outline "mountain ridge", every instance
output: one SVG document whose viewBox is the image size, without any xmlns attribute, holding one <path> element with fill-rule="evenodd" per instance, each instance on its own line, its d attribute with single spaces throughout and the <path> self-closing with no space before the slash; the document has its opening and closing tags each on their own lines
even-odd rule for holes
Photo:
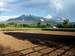
<svg viewBox="0 0 75 56">
<path fill-rule="evenodd" d="M 55 24 L 56 23 L 56 19 L 53 18 L 51 19 L 43 17 L 36 16 L 32 15 L 24 15 L 24 14 L 20 16 L 15 18 L 11 18 L 6 21 L 9 22 L 23 22 L 28 24 L 29 23 L 35 23 L 42 22 L 47 23 L 51 23 Z"/>
</svg>

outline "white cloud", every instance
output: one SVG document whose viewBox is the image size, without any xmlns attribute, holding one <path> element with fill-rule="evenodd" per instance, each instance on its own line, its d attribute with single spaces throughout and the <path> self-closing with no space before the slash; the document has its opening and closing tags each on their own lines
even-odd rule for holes
<svg viewBox="0 0 75 56">
<path fill-rule="evenodd" d="M 3 1 L 5 0 L 0 0 L 0 11 L 6 11 L 6 8 L 5 7 L 7 6 L 7 2 Z"/>
<path fill-rule="evenodd" d="M 49 0 L 51 4 L 49 5 L 53 4 L 51 5 L 57 9 L 55 10 L 62 10 L 63 8 L 63 2 L 65 1 L 61 0 Z"/>
<path fill-rule="evenodd" d="M 66 17 L 62 17 L 57 19 L 58 21 L 62 20 L 61 21 L 68 19 Z"/>
<path fill-rule="evenodd" d="M 44 20 L 45 19 L 41 19 L 39 20 L 43 22 Z"/>
<path fill-rule="evenodd" d="M 41 0 L 41 1 L 40 0 L 0 0 L 0 12 L 1 12 L 1 15 L 11 15 L 12 16 L 12 15 L 18 15 L 18 14 L 28 13 L 29 12 L 35 13 L 39 15 L 46 15 L 49 14 L 49 13 L 52 14 L 53 16 L 62 16 L 62 14 L 65 16 L 67 15 L 67 16 L 72 16 L 75 17 L 74 13 L 75 14 L 75 12 L 74 11 L 75 9 L 74 8 L 75 8 L 75 1 L 74 0 Z M 49 15 L 47 16 L 48 19 L 52 19 L 50 18 L 51 17 L 51 15 Z M 62 14 L 60 14 L 62 12 Z M 70 11 L 72 11 L 70 12 Z M 2 19 L 2 20 L 4 20 Z M 38 12 L 37 11 L 38 11 Z M 62 11 L 63 11 L 63 12 Z M 72 12 L 73 11 L 73 12 Z M 37 13 L 36 12 L 37 12 Z M 42 12 L 42 13 L 41 12 Z"/>
<path fill-rule="evenodd" d="M 11 18 L 19 17 L 17 16 L 0 16 L 0 21 L 5 21 Z"/>
<path fill-rule="evenodd" d="M 44 18 L 48 19 L 52 19 L 52 16 L 50 15 L 48 15 Z"/>
<path fill-rule="evenodd" d="M 0 7 L 1 7 L 5 4 L 3 2 L 0 2 Z"/>
<path fill-rule="evenodd" d="M 12 8 L 15 7 L 16 8 L 17 7 L 16 4 L 11 4 L 11 2 L 17 1 L 16 0 L 0 0 L 0 11 L 6 11 L 7 13 L 8 11 L 12 11 L 14 8 Z M 15 5 L 15 6 L 14 6 Z M 16 7 L 15 7 L 16 6 Z"/>
<path fill-rule="evenodd" d="M 61 20 L 66 20 L 68 18 L 64 17 L 61 17 Z"/>
<path fill-rule="evenodd" d="M 57 19 L 59 21 L 62 19 Z"/>
</svg>

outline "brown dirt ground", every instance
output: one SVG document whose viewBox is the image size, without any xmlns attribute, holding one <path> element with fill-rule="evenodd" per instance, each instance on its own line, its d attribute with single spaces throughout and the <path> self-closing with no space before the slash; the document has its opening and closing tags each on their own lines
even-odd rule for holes
<svg viewBox="0 0 75 56">
<path fill-rule="evenodd" d="M 19 32 L 13 31 L 15 32 L 11 31 L 12 32 L 0 32 L 0 45 L 7 47 L 11 47 L 9 48 L 13 49 L 17 51 L 20 51 L 22 54 L 23 55 L 27 56 L 25 55 L 30 56 L 43 56 L 41 55 L 46 56 L 59 56 L 57 55 L 62 56 L 71 56 L 75 55 L 75 48 L 74 44 L 72 45 L 70 42 L 69 45 L 68 44 L 67 46 L 68 42 L 65 42 L 67 40 L 64 40 L 64 42 L 62 40 L 61 43 L 58 39 L 58 41 L 52 40 L 50 39 L 50 42 L 48 38 L 48 41 L 44 39 L 41 39 L 41 41 L 38 37 L 42 38 L 45 37 L 50 37 L 50 35 L 52 39 L 53 35 L 54 37 L 56 36 L 59 40 L 58 36 L 59 37 L 61 38 L 66 36 L 70 38 L 73 37 L 74 38 L 75 36 L 75 32 L 66 32 L 52 31 L 48 32 L 50 31 L 36 31 L 38 32 L 34 31 L 25 31 L 27 32 L 20 31 L 22 32 L 18 31 Z M 18 39 L 19 37 L 22 38 L 24 39 Z M 73 44 L 74 43 L 74 39 L 72 39 L 70 40 L 73 40 Z M 27 37 L 26 38 L 26 39 L 23 38 Z M 38 42 L 40 43 L 35 43 Z M 57 38 L 55 38 L 53 38 L 55 39 Z M 32 42 L 33 41 L 35 42 Z"/>
</svg>

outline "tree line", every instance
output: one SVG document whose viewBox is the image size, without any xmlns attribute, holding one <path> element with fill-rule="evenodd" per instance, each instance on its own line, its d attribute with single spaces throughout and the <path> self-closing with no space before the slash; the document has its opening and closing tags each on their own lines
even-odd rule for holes
<svg viewBox="0 0 75 56">
<path fill-rule="evenodd" d="M 33 28 L 53 28 L 53 26 L 55 26 L 57 28 L 75 28 L 75 24 L 71 24 L 67 18 L 66 20 L 65 20 L 61 23 L 55 24 L 57 25 L 53 25 L 49 23 L 42 24 L 41 22 L 37 22 L 36 24 L 31 24 L 19 23 L 12 22 L 8 23 L 0 23 L 0 28 L 12 27 L 21 28 L 26 28 L 24 27 Z"/>
</svg>

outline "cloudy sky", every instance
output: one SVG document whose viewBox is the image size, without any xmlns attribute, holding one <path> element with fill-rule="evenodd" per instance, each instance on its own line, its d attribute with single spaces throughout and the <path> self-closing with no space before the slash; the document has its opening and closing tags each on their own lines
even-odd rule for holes
<svg viewBox="0 0 75 56">
<path fill-rule="evenodd" d="M 37 16 L 39 16 L 48 17 L 46 18 L 51 17 L 49 18 L 56 17 L 61 17 L 62 16 L 69 17 L 71 21 L 75 21 L 74 17 L 75 19 L 75 1 L 73 0 L 0 0 L 0 21 L 3 20 L 7 20 L 8 18 L 17 17 L 23 14 L 31 14 Z"/>
</svg>

